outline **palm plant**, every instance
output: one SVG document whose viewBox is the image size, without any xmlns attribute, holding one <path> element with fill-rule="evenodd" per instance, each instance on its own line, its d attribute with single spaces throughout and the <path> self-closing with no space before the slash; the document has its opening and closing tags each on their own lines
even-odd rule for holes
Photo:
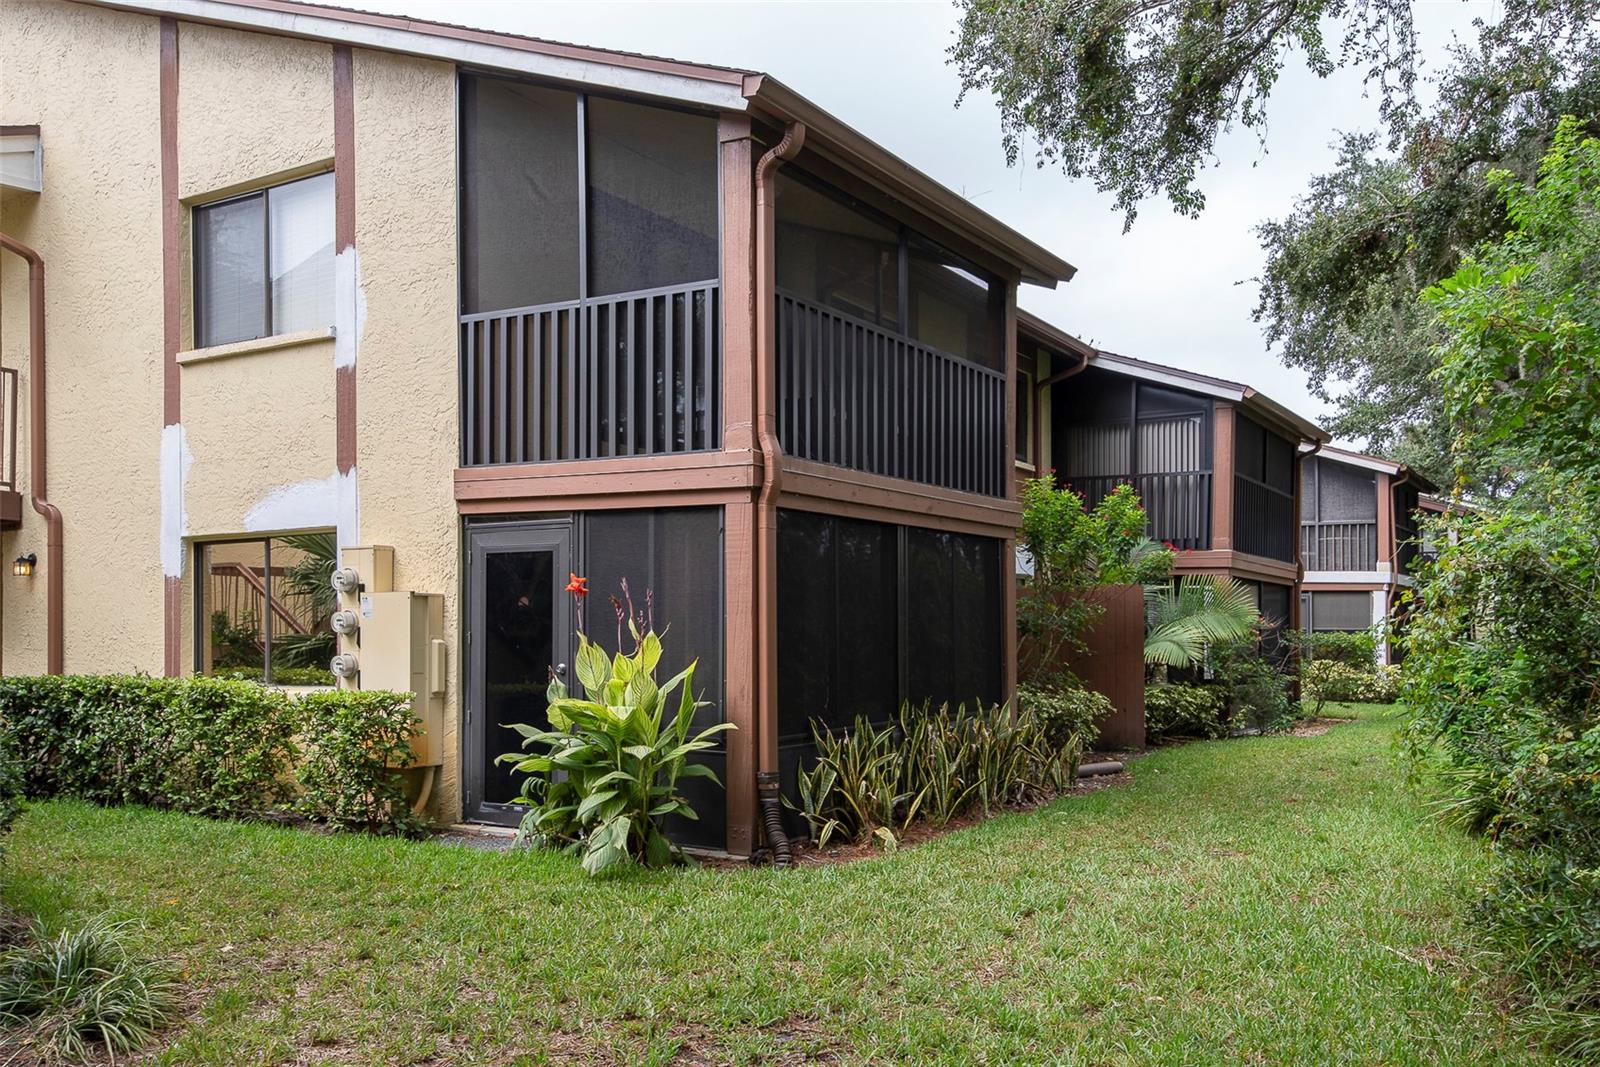
<svg viewBox="0 0 1600 1067">
<path fill-rule="evenodd" d="M 1213 575 L 1201 575 L 1181 579 L 1178 583 L 1147 586 L 1145 592 L 1147 628 L 1144 656 L 1146 664 L 1162 667 L 1193 667 L 1201 662 L 1209 645 L 1243 639 L 1255 630 L 1259 615 L 1250 589 L 1232 579 Z"/>
<path fill-rule="evenodd" d="M 328 622 L 337 606 L 336 595 L 331 584 L 331 577 L 336 564 L 337 550 L 335 535 L 331 533 L 304 533 L 289 535 L 276 539 L 276 543 L 296 550 L 298 556 L 284 570 L 286 596 L 295 602 L 300 617 L 313 620 L 309 630 L 303 634 L 290 633 L 274 636 L 274 659 L 286 666 L 321 666 L 332 656 L 337 643 Z"/>
</svg>

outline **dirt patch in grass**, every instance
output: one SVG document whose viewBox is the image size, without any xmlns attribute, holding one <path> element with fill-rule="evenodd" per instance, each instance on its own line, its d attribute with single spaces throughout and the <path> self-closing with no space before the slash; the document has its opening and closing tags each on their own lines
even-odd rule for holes
<svg viewBox="0 0 1600 1067">
<path fill-rule="evenodd" d="M 1345 724 L 1356 721 L 1348 718 L 1319 717 L 1299 721 L 1289 732 L 1290 736 L 1299 737 L 1314 737 L 1324 735 L 1334 726 Z"/>
</svg>

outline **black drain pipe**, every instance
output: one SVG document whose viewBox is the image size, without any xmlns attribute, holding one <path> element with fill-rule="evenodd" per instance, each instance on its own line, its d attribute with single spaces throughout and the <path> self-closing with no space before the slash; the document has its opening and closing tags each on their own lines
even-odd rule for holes
<svg viewBox="0 0 1600 1067">
<path fill-rule="evenodd" d="M 779 777 L 776 771 L 758 772 L 758 797 L 767 839 L 773 853 L 773 865 L 781 869 L 792 866 L 793 858 L 791 844 L 783 828 L 779 796 Z"/>
</svg>

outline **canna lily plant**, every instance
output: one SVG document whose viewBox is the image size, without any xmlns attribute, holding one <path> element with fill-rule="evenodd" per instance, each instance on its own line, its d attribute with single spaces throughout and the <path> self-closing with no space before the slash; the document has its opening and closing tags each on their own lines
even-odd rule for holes
<svg viewBox="0 0 1600 1067">
<path fill-rule="evenodd" d="M 628 611 L 627 630 L 635 643 L 632 653 L 610 655 L 580 630 L 575 668 L 584 696 L 571 695 L 560 678 L 552 678 L 547 691 L 549 729 L 520 724 L 513 727 L 523 738 L 523 751 L 504 754 L 498 760 L 525 775 L 520 799 L 530 807 L 519 832 L 523 838 L 580 852 L 584 869 L 592 875 L 632 862 L 658 868 L 680 860 L 681 854 L 662 831 L 667 816 L 698 817 L 677 787 L 684 778 L 705 777 L 721 784 L 709 766 L 687 762 L 694 753 L 714 747 L 713 735 L 733 728 L 731 723 L 719 723 L 690 736 L 696 710 L 705 704 L 693 699 L 694 662 L 663 685 L 656 684 L 655 671 L 664 650 L 657 634 Z M 619 638 L 623 613 L 619 605 Z"/>
</svg>

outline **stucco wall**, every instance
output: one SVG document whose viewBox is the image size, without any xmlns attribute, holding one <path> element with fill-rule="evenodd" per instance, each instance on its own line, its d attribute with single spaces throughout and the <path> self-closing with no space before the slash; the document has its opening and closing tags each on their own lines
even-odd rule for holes
<svg viewBox="0 0 1600 1067">
<path fill-rule="evenodd" d="M 199 24 L 179 24 L 179 196 L 185 199 L 210 196 L 278 174 L 332 160 L 333 148 L 332 53 L 329 45 Z"/>
<path fill-rule="evenodd" d="M 64 514 L 66 670 L 159 670 L 162 662 L 162 574 L 159 559 L 158 467 L 161 411 L 162 301 L 157 19 L 47 0 L 5 0 L 0 13 L 0 124 L 39 123 L 43 129 L 45 192 L 37 195 L 6 191 L 0 206 L 0 229 L 39 250 L 47 262 L 49 494 Z M 22 528 L 0 537 L 0 559 L 34 551 L 42 566 L 32 579 L 16 579 L 3 570 L 3 669 L 10 674 L 44 670 L 45 549 L 43 520 L 25 505 Z M 0 253 L 0 363 L 23 370 L 18 488 L 27 495 L 27 273 L 20 258 Z"/>
<path fill-rule="evenodd" d="M 450 663 L 444 773 L 434 792 L 436 815 L 456 819 L 460 806 L 456 753 L 459 551 L 452 478 L 456 458 L 455 79 L 451 65 L 359 50 L 354 56 L 356 249 L 340 266 L 342 286 L 353 275 L 363 313 L 340 319 L 338 336 L 220 359 L 185 360 L 180 367 L 182 436 L 191 460 L 183 480 L 184 666 L 192 665 L 192 542 L 198 538 L 338 526 L 345 542 L 394 546 L 396 588 L 445 594 Z M 161 670 L 164 646 L 160 462 L 162 434 L 163 298 L 158 19 L 45 0 L 5 0 L 0 9 L 0 123 L 41 123 L 47 158 L 43 195 L 7 194 L 0 215 L 5 231 L 41 250 L 49 265 L 50 479 L 66 528 L 66 666 L 69 671 Z M 328 166 L 334 156 L 334 79 L 332 46 L 182 23 L 179 28 L 178 189 L 186 205 Z M 44 670 L 44 592 L 42 574 L 28 581 L 0 574 L 1 669 L 10 674 Z M 8 368 L 26 365 L 27 310 L 25 265 L 6 255 L 0 280 L 0 357 Z M 335 362 L 353 357 L 357 370 L 356 468 L 350 476 L 336 473 Z M 0 557 L 44 549 L 42 520 L 27 512 L 22 530 L 0 538 Z M 181 228 L 183 347 L 190 345 L 188 210 Z"/>
<path fill-rule="evenodd" d="M 358 365 L 358 461 L 361 538 L 368 543 L 394 545 L 396 588 L 443 594 L 451 680 L 446 693 L 444 765 L 435 793 L 435 814 L 452 822 L 460 816 L 459 741 L 458 531 L 452 479 L 457 453 L 455 205 L 455 76 L 450 64 L 359 50 L 353 56 L 355 99 L 356 248 L 366 312 Z"/>
</svg>

